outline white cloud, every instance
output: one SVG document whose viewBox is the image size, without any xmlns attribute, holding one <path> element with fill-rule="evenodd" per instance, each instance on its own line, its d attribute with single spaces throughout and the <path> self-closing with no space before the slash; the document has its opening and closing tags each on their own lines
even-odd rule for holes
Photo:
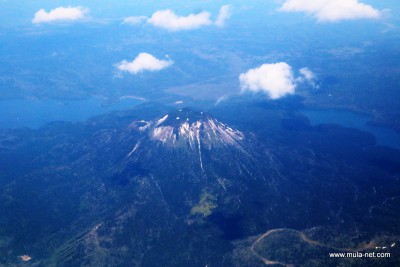
<svg viewBox="0 0 400 267">
<path fill-rule="evenodd" d="M 215 22 L 215 25 L 219 27 L 223 27 L 225 24 L 226 20 L 230 18 L 232 11 L 231 13 L 231 9 L 232 9 L 230 5 L 225 5 L 221 7 L 217 18 Z"/>
<path fill-rule="evenodd" d="M 316 76 L 315 75 L 309 68 L 305 67 L 300 69 L 300 72 L 304 77 L 307 81 L 311 81 L 315 80 Z"/>
<path fill-rule="evenodd" d="M 191 14 L 187 16 L 177 16 L 172 10 L 166 9 L 168 10 L 162 10 L 156 12 L 146 21 L 154 26 L 162 28 L 173 31 L 185 30 L 189 30 L 212 24 L 212 22 L 210 19 L 211 14 L 208 12 L 203 12 L 196 14 Z"/>
<path fill-rule="evenodd" d="M 294 94 L 296 85 L 292 69 L 288 64 L 283 62 L 272 64 L 264 64 L 259 67 L 252 69 L 248 70 L 246 73 L 242 73 L 239 77 L 242 92 L 246 91 L 257 92 L 264 92 L 268 94 L 271 99 L 277 99 L 289 94 Z"/>
<path fill-rule="evenodd" d="M 145 16 L 129 16 L 131 17 L 124 18 L 123 22 L 121 23 L 125 24 L 134 25 L 139 24 L 145 21 L 146 19 L 147 21 L 147 17 Z"/>
<path fill-rule="evenodd" d="M 161 60 L 156 58 L 150 54 L 146 53 L 140 53 L 133 61 L 129 62 L 125 60 L 121 61 L 117 66 L 118 69 L 122 71 L 126 71 L 132 74 L 137 74 L 144 71 L 158 71 L 168 67 L 174 63 L 170 60 Z"/>
<path fill-rule="evenodd" d="M 204 26 L 213 25 L 220 27 L 224 27 L 226 21 L 230 18 L 232 9 L 230 5 L 223 5 L 220 9 L 217 17 L 215 21 L 211 21 L 211 13 L 205 11 L 200 13 L 194 14 L 190 14 L 186 16 L 182 16 L 176 15 L 173 11 L 169 9 L 156 11 L 153 15 L 149 18 L 145 16 L 134 16 L 125 18 L 122 23 L 127 24 L 134 25 L 146 22 L 154 26 L 172 31 L 190 30 L 199 28 Z"/>
<path fill-rule="evenodd" d="M 88 11 L 88 9 L 81 7 L 59 7 L 47 12 L 43 8 L 36 12 L 34 17 L 32 21 L 32 23 L 36 24 L 39 23 L 47 23 L 59 21 L 73 21 L 83 19 L 85 18 L 85 15 Z"/>
<path fill-rule="evenodd" d="M 215 107 L 216 106 L 225 101 L 228 100 L 229 96 L 228 95 L 224 95 L 224 96 L 219 97 L 215 103 Z"/>
<path fill-rule="evenodd" d="M 301 75 L 301 76 L 296 79 L 297 82 L 307 82 L 314 87 L 316 86 L 316 81 L 317 77 L 316 76 L 309 68 L 305 67 L 303 69 L 302 67 L 299 71 Z"/>
<path fill-rule="evenodd" d="M 367 19 L 376 19 L 381 17 L 381 12 L 369 5 L 361 3 L 357 0 L 286 0 L 285 2 L 279 10 L 286 12 L 304 12 L 314 17 L 321 22 L 334 22 L 344 20 Z"/>
<path fill-rule="evenodd" d="M 289 95 L 294 94 L 298 84 L 306 82 L 316 88 L 320 87 L 316 84 L 317 80 L 317 76 L 308 68 L 306 67 L 299 69 L 300 76 L 295 79 L 291 66 L 284 62 L 278 62 L 280 63 L 264 64 L 256 68 L 250 69 L 245 73 L 242 73 L 239 77 L 242 92 L 250 91 L 251 92 L 262 92 L 267 94 L 272 99 L 277 99 Z"/>
</svg>

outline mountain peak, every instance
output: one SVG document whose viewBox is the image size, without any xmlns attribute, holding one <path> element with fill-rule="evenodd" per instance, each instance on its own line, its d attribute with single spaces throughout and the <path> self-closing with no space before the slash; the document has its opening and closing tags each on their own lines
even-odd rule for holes
<svg viewBox="0 0 400 267">
<path fill-rule="evenodd" d="M 131 124 L 131 128 L 138 132 L 140 137 L 127 156 L 135 160 L 143 160 L 143 158 L 153 157 L 155 154 L 157 158 L 170 159 L 171 155 L 178 156 L 180 162 L 184 161 L 197 162 L 203 174 L 205 174 L 205 168 L 203 162 L 203 156 L 208 157 L 213 154 L 219 157 L 224 154 L 229 156 L 234 151 L 249 156 L 244 148 L 245 136 L 241 131 L 237 130 L 201 111 L 196 111 L 188 109 L 179 109 L 168 113 L 149 121 L 136 121 Z M 222 151 L 230 151 L 226 154 Z"/>
<path fill-rule="evenodd" d="M 233 128 L 224 123 L 220 122 L 204 112 L 200 111 L 196 111 L 185 108 L 183 109 L 175 110 L 148 122 L 144 121 L 133 122 L 133 127 L 137 128 L 139 131 L 147 133 L 151 140 L 160 142 L 166 145 L 175 146 L 189 145 L 193 149 L 201 145 L 206 145 L 209 149 L 213 146 L 228 145 L 237 145 L 240 141 L 244 139 L 244 134 L 240 131 Z"/>
<path fill-rule="evenodd" d="M 200 121 L 205 121 L 210 117 L 201 111 L 196 111 L 186 108 L 182 108 L 184 109 L 175 110 L 158 119 L 156 126 L 171 126 L 175 127 L 184 123 L 192 124 L 193 122 Z"/>
</svg>

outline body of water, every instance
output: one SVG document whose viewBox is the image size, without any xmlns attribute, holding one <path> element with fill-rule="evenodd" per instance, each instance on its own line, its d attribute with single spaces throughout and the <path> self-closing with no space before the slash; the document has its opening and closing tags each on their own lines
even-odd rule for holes
<svg viewBox="0 0 400 267">
<path fill-rule="evenodd" d="M 378 145 L 390 146 L 395 148 L 400 149 L 400 134 L 394 130 L 389 128 L 370 125 L 366 124 L 372 119 L 369 116 L 363 115 L 349 111 L 330 109 L 325 110 L 311 109 L 305 109 L 300 111 L 301 112 L 308 117 L 312 125 L 323 124 L 337 124 L 345 127 L 358 129 L 363 131 L 368 132 L 375 136 Z"/>
<path fill-rule="evenodd" d="M 102 98 L 98 97 L 94 97 L 84 100 L 59 101 L 59 100 L 17 99 L 6 100 L 0 101 L 0 128 L 17 128 L 22 127 L 37 128 L 47 123 L 54 121 L 84 121 L 89 118 L 98 115 L 106 113 L 111 111 L 127 109 L 131 108 L 142 102 L 142 100 L 131 98 L 124 98 L 117 102 L 110 104 L 106 104 Z"/>
</svg>

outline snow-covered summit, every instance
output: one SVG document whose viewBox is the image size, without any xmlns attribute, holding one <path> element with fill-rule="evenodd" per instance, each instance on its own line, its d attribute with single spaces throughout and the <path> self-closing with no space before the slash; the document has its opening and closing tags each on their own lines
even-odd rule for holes
<svg viewBox="0 0 400 267">
<path fill-rule="evenodd" d="M 203 112 L 199 112 L 188 109 L 180 109 L 150 121 L 139 121 L 134 123 L 133 126 L 142 132 L 146 132 L 151 139 L 167 145 L 174 146 L 188 145 L 193 149 L 194 149 L 201 145 L 207 146 L 209 148 L 222 145 L 238 145 L 239 142 L 244 139 L 244 134 L 238 130 L 232 128 L 226 124 L 218 121 L 207 114 Z"/>
</svg>

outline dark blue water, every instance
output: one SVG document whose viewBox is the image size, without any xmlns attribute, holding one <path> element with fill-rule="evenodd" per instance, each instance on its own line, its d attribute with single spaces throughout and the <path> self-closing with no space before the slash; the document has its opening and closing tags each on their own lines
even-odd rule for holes
<svg viewBox="0 0 400 267">
<path fill-rule="evenodd" d="M 300 111 L 308 117 L 312 125 L 323 124 L 336 124 L 340 125 L 344 127 L 353 128 L 368 132 L 374 135 L 377 141 L 377 144 L 381 145 L 388 146 L 400 149 L 400 134 L 394 130 L 388 128 L 369 125 L 366 123 L 371 120 L 371 117 L 363 115 L 348 111 L 331 109 L 324 110 L 310 109 L 305 109 Z"/>
<path fill-rule="evenodd" d="M 0 128 L 13 128 L 24 127 L 37 128 L 47 123 L 54 121 L 83 121 L 91 117 L 112 111 L 119 110 L 128 109 L 142 102 L 141 100 L 130 98 L 125 98 L 115 103 L 109 104 L 104 103 L 103 99 L 97 97 L 93 97 L 88 99 L 82 100 L 63 101 L 55 100 L 21 99 L 16 99 L 0 101 Z"/>
</svg>

